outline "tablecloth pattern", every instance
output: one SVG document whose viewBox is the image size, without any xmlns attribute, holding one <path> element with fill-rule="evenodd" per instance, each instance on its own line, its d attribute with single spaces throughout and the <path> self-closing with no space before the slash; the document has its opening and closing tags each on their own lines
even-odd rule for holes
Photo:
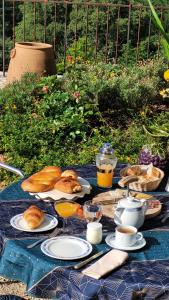
<svg viewBox="0 0 169 300">
<path fill-rule="evenodd" d="M 129 300 L 133 299 L 133 291 L 139 291 L 146 288 L 146 294 L 144 299 L 151 300 L 158 298 L 156 299 L 169 299 L 169 298 L 159 298 L 162 297 L 169 297 L 169 230 L 169 220 L 164 225 L 160 222 L 165 213 L 169 208 L 169 197 L 159 196 L 156 197 L 163 203 L 163 210 L 161 215 L 151 220 L 147 220 L 142 228 L 143 235 L 145 236 L 147 243 L 143 249 L 129 253 L 129 260 L 126 265 L 108 275 L 104 278 L 97 280 L 91 278 L 84 275 L 79 271 L 76 271 L 70 268 L 57 268 L 51 272 L 30 289 L 29 290 L 29 294 L 36 295 L 41 295 L 41 297 L 54 298 L 66 300 L 71 299 L 81 299 L 86 300 L 90 299 L 109 300 Z M 116 225 L 114 225 L 109 223 L 113 230 Z"/>
<path fill-rule="evenodd" d="M 25 232 L 20 232 L 11 227 L 9 223 L 11 217 L 25 210 L 31 203 L 36 203 L 48 213 L 55 214 L 53 207 L 50 203 L 45 203 L 37 200 L 21 190 L 20 186 L 21 180 L 10 186 L 0 193 L 1 206 L 0 215 L 0 249 L 1 253 L 0 274 L 9 278 L 20 280 L 26 283 L 28 292 L 31 295 L 38 297 L 54 298 L 66 300 L 70 299 L 72 300 L 81 299 L 85 300 L 96 299 L 104 300 L 108 299 L 112 300 L 116 299 L 125 300 L 133 299 L 134 291 L 145 292 L 144 299 L 169 299 L 169 257 L 168 253 L 169 241 L 169 222 L 161 223 L 161 219 L 169 208 L 169 195 L 164 192 L 165 181 L 164 180 L 155 195 L 163 204 L 162 214 L 150 221 L 146 221 L 142 229 L 147 241 L 147 245 L 144 249 L 130 253 L 130 258 L 127 264 L 111 273 L 104 278 L 97 280 L 91 278 L 72 268 L 75 262 L 65 262 L 53 259 L 46 256 L 41 252 L 39 246 L 28 251 L 26 245 L 43 234 L 32 234 Z M 96 167 L 92 165 L 72 167 L 78 172 L 79 176 L 86 178 L 90 181 L 93 187 L 92 193 L 79 200 L 80 203 L 91 198 L 96 194 L 103 191 L 97 187 L 95 178 L 96 172 Z M 68 224 L 71 234 L 83 235 L 87 224 L 82 220 L 70 218 Z M 112 219 L 102 217 L 103 228 L 114 232 L 115 225 Z M 116 183 L 119 176 L 119 171 L 124 165 L 117 165 L 113 188 L 117 187 Z M 107 246 L 103 239 L 103 243 L 94 248 L 94 253 Z M 62 221 L 60 217 L 58 226 L 62 227 Z"/>
</svg>

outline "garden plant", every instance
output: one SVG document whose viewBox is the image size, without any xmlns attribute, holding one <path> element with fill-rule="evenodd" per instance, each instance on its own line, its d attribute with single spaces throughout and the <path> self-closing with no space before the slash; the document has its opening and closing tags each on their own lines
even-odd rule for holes
<svg viewBox="0 0 169 300">
<path fill-rule="evenodd" d="M 161 120 L 161 115 L 159 120 L 158 116 L 155 123 L 149 125 L 149 129 L 145 127 L 147 126 L 143 126 L 145 133 L 149 138 L 149 144 L 144 146 L 140 154 L 139 162 L 144 164 L 152 162 L 154 165 L 163 169 L 167 168 L 169 161 L 169 151 L 168 147 L 169 133 L 169 122 L 168 118 Z M 169 62 L 169 36 L 166 30 L 165 26 L 160 19 L 151 1 L 152 0 L 147 0 L 151 10 L 153 18 L 154 23 L 160 33 L 160 42 L 162 46 L 163 50 L 164 56 L 167 62 Z M 169 81 L 169 69 L 167 68 L 164 72 L 164 79 L 167 83 L 165 88 L 160 91 L 160 94 L 166 102 L 168 99 L 168 89 L 167 85 Z"/>
<path fill-rule="evenodd" d="M 151 61 L 129 68 L 118 65 L 99 63 L 74 63 L 70 60 L 67 70 L 62 78 L 57 78 L 58 75 L 40 78 L 33 74 L 26 74 L 20 82 L 15 82 L 0 91 L 0 150 L 1 160 L 23 170 L 28 175 L 46 165 L 60 165 L 64 166 L 74 164 L 94 163 L 96 153 L 103 142 L 110 142 L 114 148 L 119 162 L 137 163 L 142 146 L 150 143 L 150 135 L 146 134 L 143 125 L 151 131 L 154 127 L 165 123 L 168 131 L 168 121 L 169 113 L 166 109 L 162 109 L 160 105 L 163 100 L 159 91 L 166 86 L 162 75 L 166 65 L 163 61 Z M 162 143 L 156 144 L 155 148 L 158 153 L 163 153 L 166 148 L 167 140 L 164 148 Z M 4 172 L 2 177 L 5 181 L 12 180 L 9 173 Z M 160 127 L 163 132 L 165 127 Z"/>
</svg>

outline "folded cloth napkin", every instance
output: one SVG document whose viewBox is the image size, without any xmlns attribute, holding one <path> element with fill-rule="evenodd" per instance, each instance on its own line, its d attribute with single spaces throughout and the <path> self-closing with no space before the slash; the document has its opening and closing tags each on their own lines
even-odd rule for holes
<svg viewBox="0 0 169 300">
<path fill-rule="evenodd" d="M 118 250 L 113 249 L 113 250 L 110 251 L 97 261 L 93 264 L 82 271 L 82 273 L 86 275 L 94 278 L 97 279 L 101 278 L 104 275 L 108 273 L 116 268 L 120 266 L 127 260 L 128 256 L 129 255 L 125 252 Z"/>
</svg>

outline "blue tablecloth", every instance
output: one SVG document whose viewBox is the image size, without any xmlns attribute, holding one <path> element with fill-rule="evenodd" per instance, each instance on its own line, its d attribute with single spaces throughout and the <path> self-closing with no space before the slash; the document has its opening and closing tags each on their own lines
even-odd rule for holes
<svg viewBox="0 0 169 300">
<path fill-rule="evenodd" d="M 154 299 L 157 295 L 159 298 L 169 294 L 169 222 L 162 224 L 161 219 L 169 208 L 169 194 L 164 192 L 163 186 L 165 182 L 163 182 L 159 190 L 155 192 L 156 198 L 161 200 L 163 208 L 161 214 L 155 218 L 145 222 L 142 230 L 147 242 L 145 248 L 130 253 L 128 262 L 121 268 L 116 270 L 100 280 L 96 280 L 81 274 L 81 270 L 77 271 L 72 268 L 75 262 L 62 261 L 45 256 L 40 250 L 40 246 L 29 250 L 25 247 L 43 234 L 32 234 L 25 232 L 21 232 L 11 227 L 10 222 L 11 217 L 24 211 L 30 204 L 35 203 L 47 212 L 51 214 L 55 214 L 52 204 L 37 200 L 21 190 L 20 181 L 13 184 L 0 193 L 1 206 L 0 213 L 0 251 L 1 255 L 0 272 L 1 275 L 9 278 L 19 280 L 25 283 L 29 294 L 38 297 L 54 298 L 66 300 L 69 299 L 74 300 L 79 299 L 88 300 L 93 299 L 128 300 L 133 298 L 133 291 L 139 291 L 145 288 L 146 294 L 144 299 Z M 97 188 L 96 181 L 94 177 L 96 173 L 96 166 L 88 165 L 83 167 L 73 167 L 78 171 L 79 175 L 88 179 L 92 185 L 93 189 L 91 194 L 84 197 L 80 202 L 87 200 L 103 190 Z M 72 218 L 68 220 L 68 226 L 71 235 L 76 234 L 83 237 L 84 232 L 86 225 L 85 221 L 74 219 Z M 102 217 L 103 228 L 114 232 L 115 225 L 112 219 Z M 103 238 L 103 243 L 94 247 L 93 252 L 97 252 L 103 249 L 109 248 L 105 243 Z M 125 165 L 119 165 L 116 170 L 113 188 L 116 188 L 120 169 Z M 60 217 L 58 226 L 62 227 L 62 221 Z M 160 298 L 164 300 L 169 298 Z"/>
</svg>

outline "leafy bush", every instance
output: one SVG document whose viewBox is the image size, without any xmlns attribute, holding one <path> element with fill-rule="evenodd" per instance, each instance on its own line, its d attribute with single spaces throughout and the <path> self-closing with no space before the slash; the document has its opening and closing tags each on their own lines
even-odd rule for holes
<svg viewBox="0 0 169 300">
<path fill-rule="evenodd" d="M 159 88 L 162 83 L 161 73 L 165 66 L 162 61 L 156 62 L 150 61 L 145 64 L 140 65 L 128 68 L 117 65 L 99 63 L 97 64 L 82 64 L 71 65 L 68 69 L 68 71 L 65 77 L 65 84 L 68 91 L 72 93 L 76 91 L 80 92 L 81 98 L 85 97 L 91 100 L 94 104 L 98 104 L 101 111 L 105 109 L 117 109 L 117 107 L 123 108 L 129 112 L 134 113 L 147 104 L 153 101 L 159 92 Z"/>
<path fill-rule="evenodd" d="M 128 69 L 117 65 L 105 64 L 70 64 L 64 76 L 60 79 L 55 76 L 40 78 L 33 74 L 26 74 L 20 82 L 16 82 L 8 86 L 0 91 L 0 154 L 6 162 L 23 170 L 25 174 L 29 174 L 40 169 L 46 165 L 63 165 L 80 164 L 94 162 L 96 153 L 103 142 L 110 142 L 115 149 L 118 157 L 120 161 L 133 162 L 137 161 L 138 153 L 142 146 L 148 139 L 145 135 L 142 125 L 144 119 L 139 117 L 146 105 L 153 102 L 158 92 L 158 88 L 162 83 L 159 73 L 162 68 L 162 63 L 156 63 L 151 61 L 147 65 L 143 65 Z M 161 120 L 166 117 L 161 116 Z M 7 175 L 3 173 L 5 179 Z"/>
</svg>

